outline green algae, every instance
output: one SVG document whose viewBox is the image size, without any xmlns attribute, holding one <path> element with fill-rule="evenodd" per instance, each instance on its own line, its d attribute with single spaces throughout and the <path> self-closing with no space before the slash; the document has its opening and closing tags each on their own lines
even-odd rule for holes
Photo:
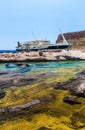
<svg viewBox="0 0 85 130">
<path fill-rule="evenodd" d="M 13 105 L 22 104 L 30 101 L 33 99 L 43 98 L 44 97 L 51 98 L 53 99 L 49 102 L 44 102 L 32 109 L 31 108 L 31 112 L 27 111 L 23 111 L 14 117 L 10 118 L 12 119 L 7 119 L 4 123 L 0 125 L 0 130 L 21 130 L 19 129 L 26 130 L 37 130 L 41 127 L 44 126 L 50 129 L 55 130 L 76 130 L 74 129 L 84 130 L 85 126 L 85 99 L 83 98 L 77 99 L 83 103 L 79 105 L 70 105 L 63 102 L 63 98 L 67 95 L 68 95 L 71 93 L 67 90 L 54 90 L 53 87 L 57 82 L 66 81 L 71 78 L 75 76 L 77 70 L 77 72 L 81 71 L 79 70 L 72 69 L 71 71 L 67 69 L 58 69 L 56 73 L 51 76 L 48 76 L 48 77 L 44 79 L 40 78 L 38 82 L 32 83 L 34 84 L 19 87 L 13 86 L 11 88 L 7 88 L 3 90 L 6 92 L 6 96 L 2 99 L 0 101 L 0 107 L 4 107 Z M 62 75 L 61 73 L 62 71 Z"/>
</svg>

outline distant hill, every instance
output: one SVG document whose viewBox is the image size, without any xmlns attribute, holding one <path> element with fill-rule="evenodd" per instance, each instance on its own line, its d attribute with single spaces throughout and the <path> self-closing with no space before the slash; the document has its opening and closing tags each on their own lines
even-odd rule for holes
<svg viewBox="0 0 85 130">
<path fill-rule="evenodd" d="M 72 32 L 64 33 L 64 35 L 67 41 L 73 43 L 73 49 L 78 49 L 85 50 L 85 30 L 81 30 L 83 31 Z M 56 42 L 57 43 L 61 41 L 62 41 L 62 39 L 61 34 L 59 34 L 57 39 Z"/>
</svg>

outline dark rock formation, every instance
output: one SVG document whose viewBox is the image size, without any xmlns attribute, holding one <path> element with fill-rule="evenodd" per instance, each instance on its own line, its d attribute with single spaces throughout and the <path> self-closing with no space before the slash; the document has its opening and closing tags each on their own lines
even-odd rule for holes
<svg viewBox="0 0 85 130">
<path fill-rule="evenodd" d="M 44 97 L 33 99 L 33 100 L 26 103 L 20 105 L 10 106 L 4 108 L 0 108 L 0 121 L 2 122 L 7 119 L 11 119 L 17 116 L 18 116 L 18 117 L 22 115 L 23 118 L 23 113 L 28 113 L 30 115 L 31 113 L 31 115 L 35 113 L 40 113 L 38 112 L 42 110 L 42 107 L 41 107 L 43 103 L 47 102 L 46 103 L 53 101 L 53 96 L 52 95 L 49 97 Z M 38 108 L 39 106 L 39 110 Z"/>
<path fill-rule="evenodd" d="M 73 78 L 68 81 L 64 82 L 61 82 L 57 83 L 57 84 L 54 88 L 56 89 L 69 90 L 71 91 L 71 94 L 76 95 L 79 97 L 85 97 L 85 71 L 82 72 L 78 74 Z"/>
<path fill-rule="evenodd" d="M 20 63 L 16 63 L 16 65 L 20 67 L 25 66 L 31 66 L 28 64 Z"/>
<path fill-rule="evenodd" d="M 37 130 L 53 130 L 44 126 L 41 127 Z"/>
<path fill-rule="evenodd" d="M 13 106 L 11 106 L 4 108 L 0 108 L 0 120 L 1 118 L 3 120 L 6 116 L 6 115 L 11 116 L 11 114 L 13 114 L 14 112 L 14 114 L 23 110 L 27 108 L 31 108 L 39 104 L 40 104 L 40 100 L 38 99 L 34 99 L 36 100 L 33 100 L 25 104 Z M 4 115 L 3 119 L 1 117 L 3 115 L 4 113 Z"/>
<path fill-rule="evenodd" d="M 16 72 L 23 73 L 27 72 L 31 70 L 31 67 L 29 66 L 23 66 Z"/>
<path fill-rule="evenodd" d="M 63 57 L 67 60 L 79 60 L 81 59 L 77 57 L 67 56 L 67 55 Z"/>
<path fill-rule="evenodd" d="M 7 74 L 9 74 L 9 72 L 0 72 L 0 76 Z"/>
<path fill-rule="evenodd" d="M 17 66 L 23 66 L 23 63 L 16 63 Z"/>
<path fill-rule="evenodd" d="M 43 56 L 43 52 L 41 51 L 39 51 L 39 56 Z"/>
<path fill-rule="evenodd" d="M 1 92 L 0 95 L 0 99 L 5 97 L 6 93 L 7 92 Z"/>
<path fill-rule="evenodd" d="M 32 78 L 22 78 L 20 79 L 19 79 L 15 81 L 13 81 L 13 84 L 16 86 L 21 86 L 30 84 L 34 81 L 36 80 Z"/>
<path fill-rule="evenodd" d="M 20 86 L 27 85 L 32 83 L 37 79 L 31 78 L 24 78 L 23 76 L 15 75 L 11 78 L 11 81 L 10 78 L 8 80 L 4 80 L 4 79 L 0 81 L 0 89 L 9 88 L 7 87 L 15 86 L 19 87 Z M 8 74 L 8 76 L 9 76 L 9 75 Z"/>
<path fill-rule="evenodd" d="M 80 102 L 76 99 L 69 95 L 70 96 L 65 96 L 63 100 L 64 102 L 70 104 L 70 105 L 81 104 L 81 102 Z"/>
<path fill-rule="evenodd" d="M 16 68 L 16 64 L 6 64 L 5 67 L 8 68 Z"/>
<path fill-rule="evenodd" d="M 60 60 L 58 61 L 63 60 L 65 61 L 66 59 L 66 61 L 69 60 L 82 60 L 80 58 L 76 57 L 74 57 L 66 55 L 61 55 L 54 57 L 58 59 L 56 60 Z"/>
<path fill-rule="evenodd" d="M 30 67 L 30 65 L 28 64 L 24 64 L 28 67 Z"/>
</svg>

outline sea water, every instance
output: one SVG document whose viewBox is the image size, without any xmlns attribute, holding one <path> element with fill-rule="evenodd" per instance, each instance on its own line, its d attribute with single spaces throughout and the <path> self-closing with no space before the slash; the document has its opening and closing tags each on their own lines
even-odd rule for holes
<svg viewBox="0 0 85 130">
<path fill-rule="evenodd" d="M 27 67 L 30 67 L 30 71 L 27 71 L 28 75 L 30 73 L 45 72 L 47 71 L 48 72 L 54 72 L 58 70 L 58 69 L 65 68 L 70 69 L 74 68 L 75 69 L 79 69 L 83 67 L 84 69 L 85 65 L 85 61 L 71 61 L 59 62 L 55 61 L 57 62 L 28 62 L 24 63 L 23 61 L 23 65 L 28 64 L 30 65 Z M 10 71 L 9 72 L 18 70 L 23 67 L 21 65 L 20 67 L 15 64 L 17 63 L 10 63 L 8 64 L 14 66 L 12 67 L 8 67 L 10 68 L 6 67 L 6 63 L 0 63 L 0 72 L 6 71 Z"/>
</svg>

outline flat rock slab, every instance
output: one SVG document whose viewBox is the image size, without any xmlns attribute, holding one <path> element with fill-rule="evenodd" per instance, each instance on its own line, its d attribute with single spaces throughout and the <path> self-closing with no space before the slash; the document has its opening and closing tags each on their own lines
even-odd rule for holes
<svg viewBox="0 0 85 130">
<path fill-rule="evenodd" d="M 76 95 L 79 97 L 85 97 L 85 70 L 83 71 L 75 76 L 75 77 L 65 82 L 58 82 L 56 86 L 53 88 L 57 89 L 66 90 L 70 90 L 71 92 L 71 94 Z"/>
</svg>

